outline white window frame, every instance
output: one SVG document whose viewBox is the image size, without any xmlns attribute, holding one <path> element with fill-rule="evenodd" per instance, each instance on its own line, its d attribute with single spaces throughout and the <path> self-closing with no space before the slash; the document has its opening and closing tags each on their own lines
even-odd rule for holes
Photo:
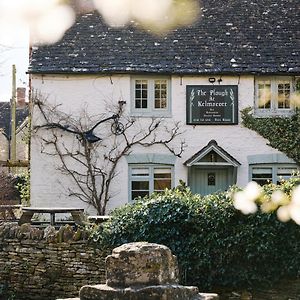
<svg viewBox="0 0 300 300">
<path fill-rule="evenodd" d="M 171 117 L 171 80 L 169 76 L 132 76 L 131 79 L 131 115 L 135 116 L 156 117 Z M 136 82 L 138 80 L 143 80 L 147 81 L 148 90 L 147 99 L 147 104 L 148 102 L 147 108 L 135 108 Z M 155 80 L 166 80 L 167 87 L 166 108 L 155 108 Z"/>
<path fill-rule="evenodd" d="M 271 169 L 272 180 L 271 178 L 270 183 L 276 183 L 280 182 L 281 179 L 287 179 L 290 177 L 282 176 L 280 174 L 280 169 L 294 169 L 295 171 L 299 171 L 299 169 L 296 164 L 284 164 L 280 163 L 274 164 L 268 164 L 260 163 L 262 164 L 257 164 L 249 165 L 249 180 L 252 181 L 253 179 L 253 170 L 256 169 Z"/>
<path fill-rule="evenodd" d="M 143 181 L 148 181 L 149 183 L 149 195 L 154 192 L 155 192 L 154 187 L 154 174 L 155 169 L 166 169 L 170 170 L 171 178 L 171 188 L 175 187 L 174 186 L 174 166 L 172 165 L 149 164 L 148 164 L 131 164 L 133 165 L 129 165 L 129 194 L 128 196 L 129 202 L 135 201 L 132 198 L 132 181 L 136 180 Z M 132 171 L 136 169 L 148 169 L 148 176 L 134 176 Z"/>
<path fill-rule="evenodd" d="M 293 93 L 295 93 L 295 80 L 290 76 L 256 76 L 255 79 L 255 114 L 259 116 L 286 115 L 291 115 L 294 111 L 295 108 L 291 100 Z M 283 81 L 288 81 L 290 85 L 290 108 L 278 108 L 278 84 Z M 271 95 L 271 99 L 270 108 L 259 108 L 259 91 L 258 84 L 263 81 L 270 81 L 271 86 L 270 89 Z"/>
</svg>

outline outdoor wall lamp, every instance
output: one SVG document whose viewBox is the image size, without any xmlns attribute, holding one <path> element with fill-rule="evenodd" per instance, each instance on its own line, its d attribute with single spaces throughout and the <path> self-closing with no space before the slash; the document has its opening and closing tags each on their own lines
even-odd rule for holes
<svg viewBox="0 0 300 300">
<path fill-rule="evenodd" d="M 119 135 L 123 133 L 125 129 L 124 126 L 119 120 L 120 117 L 119 114 L 113 114 L 113 115 L 109 117 L 99 121 L 90 129 L 82 132 L 77 130 L 73 130 L 69 128 L 71 126 L 67 125 L 62 125 L 58 123 L 51 123 L 43 125 L 36 127 L 49 129 L 53 128 L 57 128 L 67 132 L 75 134 L 78 138 L 87 142 L 91 144 L 97 142 L 101 140 L 101 138 L 97 136 L 93 133 L 94 129 L 102 123 L 107 122 L 105 121 L 113 120 L 113 122 L 111 128 L 112 133 L 116 135 Z"/>
<path fill-rule="evenodd" d="M 216 78 L 212 77 L 211 76 L 208 80 L 209 82 L 213 84 L 216 80 Z"/>
</svg>

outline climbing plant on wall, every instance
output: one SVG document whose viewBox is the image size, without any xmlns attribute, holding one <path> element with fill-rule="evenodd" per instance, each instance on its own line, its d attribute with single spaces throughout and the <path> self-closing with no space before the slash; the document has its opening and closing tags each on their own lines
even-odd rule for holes
<svg viewBox="0 0 300 300">
<path fill-rule="evenodd" d="M 241 111 L 243 125 L 248 128 L 255 131 L 262 136 L 268 140 L 271 147 L 275 148 L 284 153 L 289 157 L 293 159 L 300 165 L 300 112 L 299 108 L 291 117 L 279 117 L 281 116 L 272 117 L 258 118 L 253 115 L 251 108 L 247 108 Z"/>
</svg>

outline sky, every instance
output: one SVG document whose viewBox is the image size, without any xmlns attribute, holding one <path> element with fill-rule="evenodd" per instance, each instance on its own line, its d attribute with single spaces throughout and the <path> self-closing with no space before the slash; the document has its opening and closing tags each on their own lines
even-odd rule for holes
<svg viewBox="0 0 300 300">
<path fill-rule="evenodd" d="M 9 40 L 5 41 L 1 41 L 0 45 L 0 102 L 5 101 L 10 101 L 12 93 L 12 65 L 15 64 L 16 66 L 16 87 L 26 87 L 28 93 L 28 76 L 26 73 L 28 68 L 29 56 L 29 46 L 28 35 L 26 31 L 20 30 L 19 32 L 15 32 L 11 35 Z"/>
</svg>

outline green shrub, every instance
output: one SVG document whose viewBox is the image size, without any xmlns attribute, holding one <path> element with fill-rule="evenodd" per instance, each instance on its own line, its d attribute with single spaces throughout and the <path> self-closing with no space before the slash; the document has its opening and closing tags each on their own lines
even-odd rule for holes
<svg viewBox="0 0 300 300">
<path fill-rule="evenodd" d="M 111 249 L 124 243 L 136 241 L 145 241 L 163 244 L 169 247 L 178 258 L 182 284 L 197 285 L 201 290 L 222 287 L 250 287 L 254 285 L 271 283 L 284 276 L 297 276 L 299 272 L 300 256 L 300 228 L 292 222 L 282 223 L 278 221 L 275 214 L 265 214 L 261 212 L 246 216 L 242 214 L 233 207 L 232 193 L 234 188 L 227 192 L 219 193 L 203 197 L 193 194 L 184 187 L 180 186 L 173 190 L 166 190 L 163 194 L 157 195 L 153 194 L 148 199 L 140 199 L 134 203 L 115 210 L 110 221 L 105 224 L 101 230 L 92 232 L 92 236 L 98 246 L 104 249 Z M 270 185 L 265 188 L 268 193 L 278 187 Z M 280 188 L 284 189 L 290 183 L 283 183 Z"/>
<path fill-rule="evenodd" d="M 20 194 L 21 201 L 22 205 L 26 206 L 30 206 L 30 173 L 28 172 L 20 175 L 18 175 L 17 180 L 16 188 L 17 188 Z"/>
</svg>

